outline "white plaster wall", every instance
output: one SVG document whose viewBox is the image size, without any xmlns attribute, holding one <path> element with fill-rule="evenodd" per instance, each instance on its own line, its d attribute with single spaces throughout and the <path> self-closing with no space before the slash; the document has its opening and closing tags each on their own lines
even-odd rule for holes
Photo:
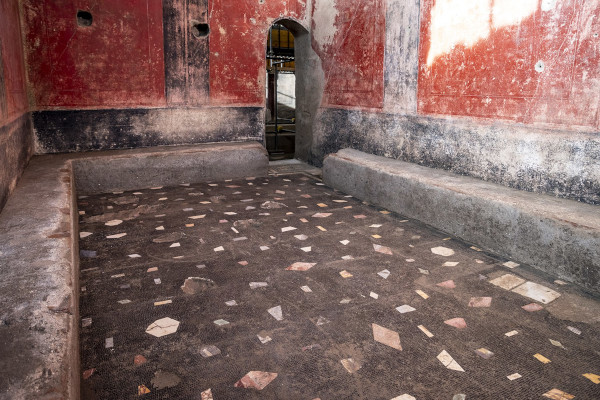
<svg viewBox="0 0 600 400">
<path fill-rule="evenodd" d="M 296 96 L 295 92 L 296 82 L 296 76 L 293 74 L 284 74 L 280 73 L 278 76 L 277 91 L 278 96 L 277 98 L 279 103 L 295 109 L 296 107 Z M 268 87 L 265 88 L 267 98 L 268 96 Z M 266 80 L 268 83 L 268 76 Z"/>
</svg>

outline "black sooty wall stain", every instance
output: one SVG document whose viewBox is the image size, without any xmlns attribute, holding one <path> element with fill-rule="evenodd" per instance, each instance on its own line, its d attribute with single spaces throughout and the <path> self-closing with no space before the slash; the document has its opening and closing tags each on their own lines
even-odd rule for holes
<svg viewBox="0 0 600 400">
<path fill-rule="evenodd" d="M 100 150 L 122 149 L 168 145 L 179 145 L 234 141 L 262 141 L 264 134 L 263 109 L 256 107 L 228 108 L 158 109 L 69 110 L 33 112 L 33 121 L 40 152 L 47 153 L 57 153 Z"/>
<path fill-rule="evenodd" d="M 516 129 L 507 125 L 486 125 L 455 123 L 440 119 L 418 116 L 408 116 L 337 109 L 326 109 L 321 112 L 315 135 L 319 146 L 312 151 L 310 162 L 319 166 L 327 154 L 334 153 L 343 148 L 351 148 L 373 154 L 406 161 L 433 168 L 448 170 L 458 174 L 470 176 L 526 191 L 543 193 L 596 205 L 600 205 L 600 182 L 597 177 L 600 164 L 600 140 L 586 140 L 572 136 L 561 136 L 551 140 L 546 139 L 551 133 L 525 128 L 515 133 Z M 530 154 L 541 155 L 542 163 L 534 164 L 527 159 Z"/>
</svg>

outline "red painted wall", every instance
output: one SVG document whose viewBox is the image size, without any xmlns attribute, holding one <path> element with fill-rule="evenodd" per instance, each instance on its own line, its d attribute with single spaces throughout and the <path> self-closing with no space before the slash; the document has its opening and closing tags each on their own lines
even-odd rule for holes
<svg viewBox="0 0 600 400">
<path fill-rule="evenodd" d="M 51 1 L 23 0 L 26 37 L 26 51 L 30 84 L 34 105 L 38 109 L 67 108 L 99 108 L 122 107 L 160 106 L 165 104 L 165 81 L 164 76 L 162 0 L 55 0 Z M 76 16 L 78 9 L 92 12 L 93 22 L 89 27 L 78 26 Z"/>
<path fill-rule="evenodd" d="M 437 16 L 433 7 L 449 0 L 423 0 L 421 12 L 421 36 L 419 54 L 418 111 L 422 114 L 445 114 L 510 120 L 525 123 L 545 123 L 598 128 L 600 124 L 599 106 L 600 102 L 600 41 L 598 37 L 600 30 L 600 2 L 594 1 L 562 0 L 542 11 L 541 5 L 553 2 L 530 2 L 531 11 L 519 21 L 515 21 L 519 11 L 523 11 L 526 1 L 497 0 L 489 4 L 504 8 L 503 13 L 488 13 L 487 30 L 482 24 L 481 36 L 472 43 L 455 43 L 453 48 L 439 45 L 442 41 L 433 31 L 441 26 L 443 17 Z M 476 13 L 471 13 L 465 21 L 471 28 L 477 24 Z M 544 64 L 543 71 L 536 71 L 535 66 L 541 60 Z M 430 52 L 433 47 L 436 57 L 431 61 Z M 485 19 L 485 11 L 480 14 Z"/>
<path fill-rule="evenodd" d="M 29 86 L 34 109 L 158 107 L 168 105 L 224 105 L 265 106 L 265 50 L 268 29 L 277 18 L 290 18 L 309 24 L 306 1 L 210 0 L 206 14 L 202 5 L 197 6 L 184 0 L 172 0 L 166 9 L 170 12 L 167 35 L 163 35 L 163 2 L 159 0 L 57 0 L 49 1 L 23 0 Z M 383 103 L 383 73 L 385 30 L 385 0 L 317 0 L 326 8 L 333 7 L 337 10 L 333 42 L 327 45 L 313 43 L 322 60 L 326 81 L 323 105 L 365 108 L 380 108 Z M 208 39 L 189 38 L 189 18 L 208 21 L 211 30 Z M 76 16 L 78 10 L 91 11 L 94 23 L 88 27 L 78 26 Z M 167 95 L 165 99 L 165 63 L 169 74 Z M 206 41 L 208 45 L 208 66 L 203 66 L 206 60 Z M 206 88 L 198 77 L 208 79 Z M 198 47 L 188 51 L 190 43 Z M 209 79 L 203 71 L 207 67 Z M 192 57 L 199 59 L 196 66 Z M 169 57 L 165 59 L 165 47 Z"/>
<path fill-rule="evenodd" d="M 268 28 L 276 18 L 284 17 L 302 20 L 306 17 L 306 2 L 298 0 L 285 2 L 261 2 L 254 0 L 241 0 L 234 2 L 226 0 L 213 0 L 210 6 L 209 19 L 212 29 L 210 37 L 210 96 L 213 104 L 224 104 L 263 105 L 265 93 L 264 55 Z M 383 106 L 383 75 L 385 32 L 385 0 L 354 1 L 346 0 L 315 0 L 324 4 L 325 9 L 335 7 L 337 16 L 332 27 L 318 27 L 314 18 L 311 22 L 313 29 L 332 29 L 333 42 L 329 45 L 313 41 L 313 47 L 321 58 L 326 81 L 323 100 L 323 106 L 345 106 L 363 108 L 379 108 Z M 318 9 L 313 2 L 313 14 Z"/>
<path fill-rule="evenodd" d="M 337 10 L 332 30 L 323 34 L 330 38 L 323 44 L 313 38 L 313 47 L 321 57 L 323 69 L 325 74 L 325 84 L 323 100 L 323 106 L 345 106 L 359 108 L 382 108 L 384 93 L 383 85 L 385 34 L 385 21 L 386 9 L 384 0 L 343 0 L 334 1 L 328 0 L 316 0 L 317 2 L 334 3 Z M 312 26 L 314 33 L 331 27 L 317 25 L 322 21 L 318 15 L 320 10 L 317 3 L 313 3 L 313 17 Z M 317 38 L 322 35 L 317 34 Z"/>
<path fill-rule="evenodd" d="M 210 39 L 210 57 L 209 61 L 210 75 L 210 96 L 212 104 L 231 104 L 264 106 L 265 98 L 265 58 L 268 30 L 272 23 L 280 17 L 292 18 L 298 20 L 304 19 L 306 15 L 306 2 L 301 0 L 275 1 L 241 0 L 212 0 L 209 6 L 209 24 L 211 28 Z"/>
<path fill-rule="evenodd" d="M 24 68 L 21 41 L 20 24 L 18 2 L 15 0 L 0 0 L 0 51 L 1 55 L 0 72 L 0 125 L 10 121 L 26 112 L 28 108 L 27 98 L 25 88 Z"/>
</svg>

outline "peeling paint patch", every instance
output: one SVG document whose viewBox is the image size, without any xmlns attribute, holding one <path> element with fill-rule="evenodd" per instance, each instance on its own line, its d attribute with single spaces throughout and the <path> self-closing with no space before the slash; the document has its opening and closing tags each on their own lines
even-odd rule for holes
<svg viewBox="0 0 600 400">
<path fill-rule="evenodd" d="M 318 46 L 323 50 L 332 45 L 337 31 L 337 28 L 335 24 L 339 14 L 339 12 L 334 1 L 332 2 L 320 0 L 315 2 L 313 13 L 313 37 Z"/>
<path fill-rule="evenodd" d="M 517 0 L 497 0 L 493 2 L 476 2 L 465 0 L 423 0 L 421 10 L 421 27 L 419 47 L 418 114 L 452 115 L 505 120 L 529 124 L 555 124 L 586 129 L 600 129 L 598 110 L 600 106 L 600 70 L 596 67 L 600 62 L 600 54 L 597 50 L 597 42 L 592 36 L 600 30 L 600 3 L 571 0 L 557 1 Z"/>
<path fill-rule="evenodd" d="M 544 11 L 550 11 L 556 6 L 557 0 L 542 0 L 541 5 L 541 10 Z"/>
<path fill-rule="evenodd" d="M 540 73 L 544 71 L 545 67 L 545 63 L 541 60 L 535 64 L 535 70 Z"/>
</svg>

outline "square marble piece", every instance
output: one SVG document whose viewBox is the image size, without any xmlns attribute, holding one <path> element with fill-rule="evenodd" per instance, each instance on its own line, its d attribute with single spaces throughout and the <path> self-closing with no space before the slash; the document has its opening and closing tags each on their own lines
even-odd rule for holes
<svg viewBox="0 0 600 400">
<path fill-rule="evenodd" d="M 499 277 L 489 281 L 489 282 L 506 290 L 510 290 L 526 282 L 525 280 L 515 275 L 510 274 L 506 274 Z"/>
<path fill-rule="evenodd" d="M 543 304 L 547 304 L 560 297 L 560 293 L 557 292 L 542 285 L 529 281 L 513 289 L 512 291 L 539 302 Z"/>
</svg>

